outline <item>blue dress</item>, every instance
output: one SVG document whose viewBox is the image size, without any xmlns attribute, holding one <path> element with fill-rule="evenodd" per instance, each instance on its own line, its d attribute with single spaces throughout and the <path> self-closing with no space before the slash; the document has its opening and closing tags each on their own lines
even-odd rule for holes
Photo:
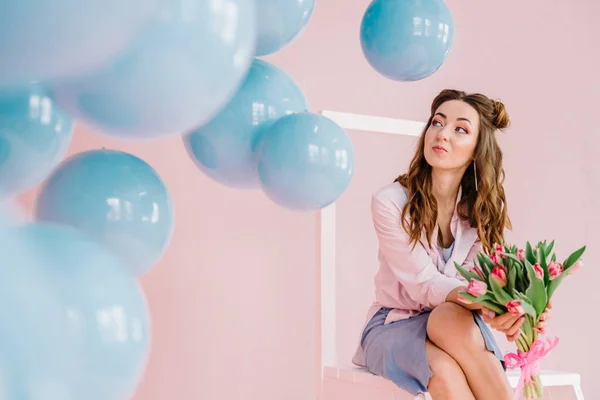
<svg viewBox="0 0 600 400">
<path fill-rule="evenodd" d="M 382 307 L 367 324 L 362 334 L 361 343 L 365 356 L 366 366 L 369 371 L 392 381 L 399 387 L 415 395 L 426 392 L 432 373 L 426 357 L 425 344 L 427 337 L 427 323 L 431 311 L 426 311 L 416 316 L 384 325 L 385 320 L 391 308 Z M 481 331 L 487 349 L 495 354 L 504 366 L 503 355 L 490 329 L 477 312 L 473 312 L 473 319 Z M 449 259 L 453 246 L 441 250 L 445 260 Z"/>
</svg>

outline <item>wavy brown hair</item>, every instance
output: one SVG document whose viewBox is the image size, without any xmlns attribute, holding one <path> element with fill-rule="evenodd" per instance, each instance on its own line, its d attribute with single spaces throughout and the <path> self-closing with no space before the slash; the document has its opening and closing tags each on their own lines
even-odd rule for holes
<svg viewBox="0 0 600 400">
<path fill-rule="evenodd" d="M 471 227 L 476 228 L 484 250 L 490 252 L 494 243 L 500 243 L 504 236 L 504 229 L 512 228 L 507 212 L 505 191 L 503 185 L 505 175 L 502 163 L 503 155 L 495 136 L 496 131 L 508 127 L 510 123 L 504 104 L 479 93 L 468 94 L 462 91 L 447 89 L 439 93 L 431 104 L 431 115 L 419 139 L 416 152 L 411 162 L 407 173 L 400 176 L 394 180 L 407 188 L 409 200 L 402 210 L 402 225 L 409 236 L 411 243 L 416 244 L 424 231 L 431 248 L 431 240 L 436 223 L 438 210 L 436 200 L 432 193 L 431 167 L 427 162 L 424 155 L 424 147 L 425 133 L 429 128 L 438 107 L 447 101 L 454 100 L 463 101 L 471 106 L 478 112 L 480 119 L 478 140 L 474 152 L 477 176 L 477 191 L 475 187 L 475 174 L 473 162 L 468 166 L 461 180 L 462 194 L 457 207 L 459 218 L 469 221 Z"/>
</svg>

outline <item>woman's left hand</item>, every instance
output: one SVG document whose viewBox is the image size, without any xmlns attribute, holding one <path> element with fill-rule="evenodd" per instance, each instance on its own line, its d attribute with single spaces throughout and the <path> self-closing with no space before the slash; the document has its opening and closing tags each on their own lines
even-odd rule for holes
<svg viewBox="0 0 600 400">
<path fill-rule="evenodd" d="M 551 311 L 552 305 L 551 301 L 549 301 L 545 310 L 541 315 L 539 319 L 539 321 L 535 328 L 538 332 L 539 333 L 545 333 L 545 329 L 547 321 L 551 318 Z"/>
</svg>

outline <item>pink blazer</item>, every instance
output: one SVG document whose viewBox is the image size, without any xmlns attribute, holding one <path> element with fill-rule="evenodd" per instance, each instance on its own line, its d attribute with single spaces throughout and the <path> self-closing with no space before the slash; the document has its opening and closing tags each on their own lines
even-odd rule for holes
<svg viewBox="0 0 600 400">
<path fill-rule="evenodd" d="M 437 245 L 437 224 L 432 239 L 432 247 L 428 246 L 424 232 L 419 242 L 413 249 L 408 237 L 400 222 L 402 209 L 408 200 L 407 189 L 396 182 L 383 187 L 373 194 L 371 204 L 372 218 L 379 245 L 378 257 L 379 267 L 374 279 L 376 300 L 368 310 L 366 322 L 383 306 L 394 309 L 388 314 L 385 324 L 414 316 L 426 309 L 431 309 L 444 302 L 450 291 L 459 286 L 465 286 L 466 282 L 455 268 L 454 261 L 468 269 L 472 268 L 474 259 L 481 248 L 476 229 L 469 226 L 469 222 L 460 219 L 455 208 L 451 223 L 451 230 L 455 240 L 451 256 L 446 263 Z M 365 366 L 364 356 L 360 343 L 352 361 L 355 365 Z M 456 205 L 461 197 L 461 190 L 459 189 Z"/>
</svg>

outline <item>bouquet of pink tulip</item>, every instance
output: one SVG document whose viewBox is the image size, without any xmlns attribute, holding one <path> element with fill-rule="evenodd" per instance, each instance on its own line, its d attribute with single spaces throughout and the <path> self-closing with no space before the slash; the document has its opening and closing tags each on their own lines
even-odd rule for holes
<svg viewBox="0 0 600 400">
<path fill-rule="evenodd" d="M 583 264 L 581 257 L 585 250 L 585 246 L 572 253 L 562 264 L 556 261 L 556 254 L 552 253 L 554 241 L 549 244 L 545 241 L 539 243 L 533 249 L 528 241 L 524 250 L 507 244 L 496 244 L 491 256 L 483 252 L 477 254 L 478 261 L 470 271 L 455 263 L 457 270 L 469 282 L 467 292 L 460 292 L 461 300 L 467 303 L 477 303 L 493 311 L 498 315 L 509 312 L 515 315 L 526 315 L 517 342 L 518 353 L 505 354 L 505 364 L 508 369 L 521 368 L 520 380 L 515 392 L 517 398 L 522 395 L 526 400 L 543 398 L 543 390 L 539 377 L 540 360 L 558 344 L 558 338 L 542 340 L 537 337 L 545 334 L 545 323 L 548 305 L 554 293 L 565 276 L 572 274 L 581 268 Z"/>
</svg>

